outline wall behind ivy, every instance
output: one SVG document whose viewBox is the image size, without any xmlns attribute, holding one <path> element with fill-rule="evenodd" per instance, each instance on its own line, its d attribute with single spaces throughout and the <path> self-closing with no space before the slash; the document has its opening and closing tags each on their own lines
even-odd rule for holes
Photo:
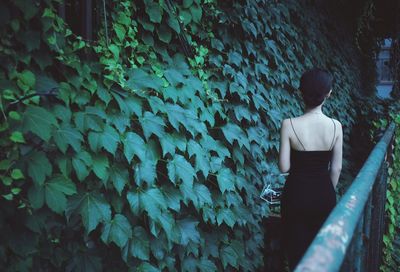
<svg viewBox="0 0 400 272">
<path fill-rule="evenodd" d="M 188 271 L 198 269 L 202 271 L 254 271 L 263 268 L 263 235 L 262 218 L 270 213 L 257 196 L 267 173 L 276 172 L 281 119 L 302 114 L 302 102 L 296 89 L 300 75 L 311 66 L 322 66 L 333 72 L 335 77 L 334 90 L 324 109 L 326 113 L 342 122 L 347 143 L 361 103 L 353 98 L 360 90 L 360 69 L 350 35 L 343 26 L 335 24 L 322 10 L 297 1 L 215 1 L 211 0 L 157 1 L 106 1 L 106 21 L 99 22 L 96 41 L 86 41 L 73 33 L 69 27 L 57 14 L 57 1 L 1 1 L 0 34 L 1 145 L 2 151 L 0 164 L 1 178 L 0 223 L 2 227 L 0 249 L 0 266 L 10 271 L 66 270 L 71 271 L 160 271 Z M 349 149 L 346 144 L 344 177 L 350 179 L 348 163 Z"/>
</svg>

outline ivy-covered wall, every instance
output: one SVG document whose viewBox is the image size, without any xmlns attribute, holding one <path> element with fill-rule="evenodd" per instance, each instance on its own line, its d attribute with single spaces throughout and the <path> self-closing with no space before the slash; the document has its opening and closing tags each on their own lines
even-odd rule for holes
<svg viewBox="0 0 400 272">
<path fill-rule="evenodd" d="M 9 0 L 0 2 L 0 43 L 1 139 L 0 266 L 8 271 L 126 271 L 195 271 L 255 271 L 263 268 L 263 234 L 262 219 L 269 212 L 258 197 L 265 175 L 277 171 L 280 123 L 282 119 L 302 113 L 302 102 L 296 89 L 300 75 L 311 66 L 322 66 L 333 72 L 335 77 L 334 90 L 324 109 L 325 113 L 339 120 L 344 127 L 345 159 L 344 179 L 350 180 L 348 160 L 350 152 L 348 144 L 352 127 L 362 106 L 353 96 L 360 91 L 360 68 L 350 34 L 322 11 L 304 2 L 289 1 L 141 0 L 104 1 L 107 10 L 98 9 L 105 21 L 99 22 L 96 41 L 86 41 L 72 32 L 68 25 L 57 14 L 58 1 Z"/>
</svg>

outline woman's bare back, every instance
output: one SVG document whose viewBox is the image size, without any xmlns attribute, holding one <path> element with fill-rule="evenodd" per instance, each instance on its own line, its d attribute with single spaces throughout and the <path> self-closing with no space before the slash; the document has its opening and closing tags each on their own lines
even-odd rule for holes
<svg viewBox="0 0 400 272">
<path fill-rule="evenodd" d="M 289 136 L 290 142 L 291 147 L 296 150 L 316 151 L 319 150 L 329 150 L 333 147 L 338 135 L 337 129 L 340 124 L 338 121 L 323 114 L 305 114 L 291 119 L 291 126 L 293 126 L 291 132 Z"/>
</svg>

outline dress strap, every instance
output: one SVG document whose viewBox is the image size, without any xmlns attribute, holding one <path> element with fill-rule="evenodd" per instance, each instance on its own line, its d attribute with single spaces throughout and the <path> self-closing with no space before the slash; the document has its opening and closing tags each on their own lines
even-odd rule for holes
<svg viewBox="0 0 400 272">
<path fill-rule="evenodd" d="M 294 132 L 298 140 L 302 146 L 305 151 L 306 149 L 305 150 L 304 146 L 297 135 L 297 133 L 296 133 L 292 123 L 291 117 L 290 119 L 291 125 Z"/>
<path fill-rule="evenodd" d="M 331 119 L 334 125 L 334 135 L 332 141 L 330 150 L 332 150 L 335 137 L 336 126 L 335 123 L 331 117 Z"/>
</svg>

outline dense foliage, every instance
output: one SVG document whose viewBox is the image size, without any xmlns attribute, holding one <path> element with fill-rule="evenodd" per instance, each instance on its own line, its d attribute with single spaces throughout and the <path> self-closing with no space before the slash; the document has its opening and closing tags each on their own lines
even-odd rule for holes
<svg viewBox="0 0 400 272">
<path fill-rule="evenodd" d="M 400 116 L 398 113 L 398 104 L 396 111 L 391 111 L 389 115 L 386 119 L 381 119 L 373 123 L 376 129 L 384 129 L 390 121 L 396 124 L 392 155 L 391 153 L 392 164 L 388 169 L 387 190 L 386 194 L 385 215 L 385 233 L 383 237 L 383 241 L 384 245 L 382 263 L 380 267 L 380 271 L 387 272 L 392 271 L 396 271 L 400 265 L 400 241 L 399 237 L 400 229 L 400 223 L 399 219 L 400 211 Z"/>
<path fill-rule="evenodd" d="M 269 213 L 259 200 L 258 195 L 265 174 L 277 171 L 276 162 L 279 144 L 279 129 L 282 119 L 300 114 L 302 107 L 296 87 L 301 73 L 312 66 L 325 66 L 335 74 L 335 90 L 323 111 L 343 123 L 346 161 L 343 177 L 348 175 L 348 145 L 351 129 L 358 115 L 367 115 L 370 109 L 358 100 L 360 74 L 355 50 L 345 30 L 341 31 L 319 11 L 293 0 L 283 4 L 276 1 L 234 1 L 184 0 L 179 2 L 147 0 L 139 1 L 107 1 L 106 18 L 99 26 L 97 42 L 86 41 L 73 33 L 69 27 L 57 14 L 57 1 L 9 1 L 0 2 L 0 33 L 1 147 L 0 169 L 1 178 L 0 223 L 2 227 L 0 249 L 0 266 L 10 271 L 100 271 L 121 271 L 131 268 L 141 271 L 175 270 L 184 271 L 196 270 L 207 271 L 255 270 L 262 267 L 263 231 L 260 220 Z"/>
</svg>

